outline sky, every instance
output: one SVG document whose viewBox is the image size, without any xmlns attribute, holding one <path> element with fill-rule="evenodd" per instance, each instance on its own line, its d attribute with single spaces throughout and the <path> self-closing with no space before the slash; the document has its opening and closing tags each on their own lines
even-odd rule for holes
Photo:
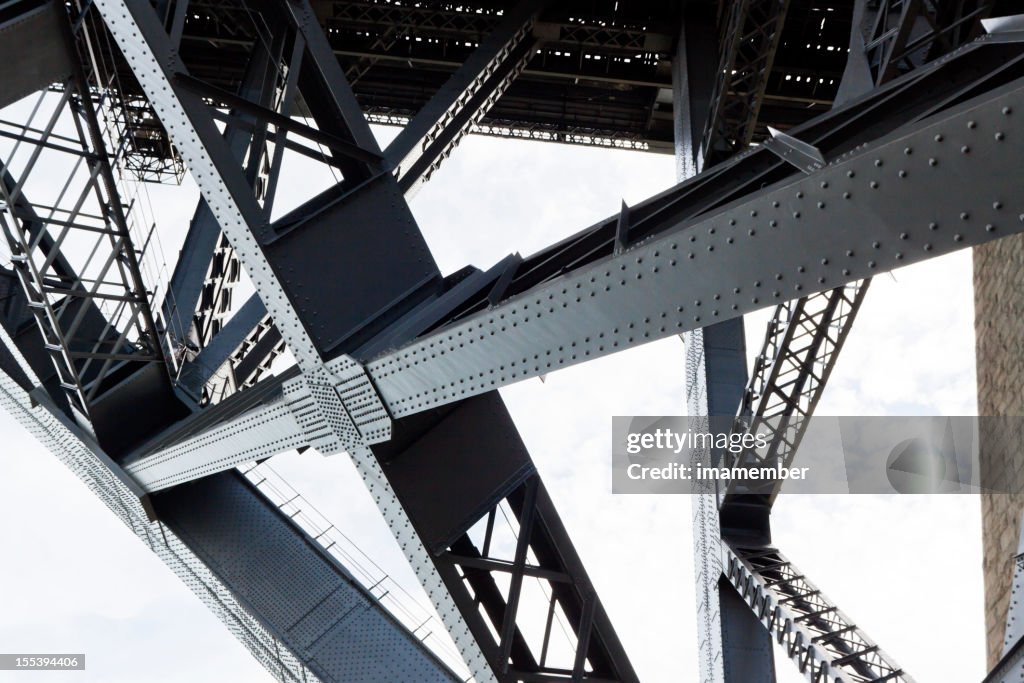
<svg viewBox="0 0 1024 683">
<path fill-rule="evenodd" d="M 0 681 L 128 681 L 253 682 L 272 680 L 194 595 L 69 473 L 6 414 L 0 412 L 0 652 L 85 652 L 86 672 L 0 674 Z M 697 682 L 696 643 L 690 499 L 682 495 L 611 495 L 611 416 L 684 414 L 683 341 L 673 337 L 503 388 L 502 394 L 642 682 Z M 920 682 L 980 681 L 985 671 L 979 499 L 972 496 L 794 496 L 780 496 L 771 517 L 775 544 L 830 598 Z M 443 272 L 449 273 L 469 263 L 485 268 L 512 252 L 528 254 L 617 211 L 622 198 L 632 204 L 673 184 L 675 163 L 667 156 L 470 136 L 412 200 L 412 209 Z M 876 278 L 817 412 L 821 415 L 967 415 L 976 413 L 970 253 L 960 252 Z M 272 467 L 404 586 L 415 592 L 415 580 L 344 455 L 325 457 L 309 451 L 275 457 Z M 192 212 L 196 190 L 188 181 L 183 187 L 150 189 L 168 263 Z M 297 204 L 318 186 L 302 168 L 285 168 L 278 210 Z M 768 312 L 747 316 L 748 358 L 759 349 Z M 791 663 L 776 654 L 780 683 L 803 680 Z M 377 131 L 384 140 L 395 134 L 392 129 Z"/>
</svg>

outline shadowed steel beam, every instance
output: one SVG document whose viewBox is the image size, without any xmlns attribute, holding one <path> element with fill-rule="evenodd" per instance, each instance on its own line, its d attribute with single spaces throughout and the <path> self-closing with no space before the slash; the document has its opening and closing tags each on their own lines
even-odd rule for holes
<svg viewBox="0 0 1024 683">
<path fill-rule="evenodd" d="M 473 125 L 479 121 L 522 71 L 534 53 L 533 24 L 547 0 L 522 0 L 502 18 L 497 26 L 442 87 L 404 128 L 386 150 L 385 155 L 398 170 L 399 183 L 405 193 L 409 193 L 430 177 Z"/>
<path fill-rule="evenodd" d="M 659 227 L 622 254 L 613 255 L 616 216 L 563 243 L 567 248 L 591 235 L 586 259 L 578 267 L 547 267 L 552 274 L 531 287 L 524 286 L 493 308 L 468 314 L 396 351 L 380 355 L 367 366 L 392 416 L 405 415 L 636 345 L 726 319 L 805 293 L 834 289 L 838 285 L 1021 231 L 1021 204 L 1014 183 L 1022 141 L 1013 132 L 1024 127 L 1015 112 L 1024 100 L 1024 79 L 1017 79 L 957 106 L 934 112 L 916 123 L 847 151 L 816 173 L 792 175 L 694 218 L 665 211 L 652 220 Z M 667 206 L 689 188 L 697 193 L 710 180 L 720 184 L 735 163 L 719 173 L 705 174 L 631 209 L 631 217 L 654 211 L 654 205 Z M 540 262 L 558 263 L 554 248 L 524 261 L 521 273 Z M 947 189 L 936 196 L 937 183 Z M 892 89 L 879 97 L 894 97 Z"/>
<path fill-rule="evenodd" d="M 56 409 L 6 332 L 0 328 L 0 355 L 19 364 L 35 387 L 28 391 L 0 369 L 0 405 L 64 464 L 199 597 L 272 676 L 283 683 L 313 683 L 336 680 L 370 683 L 386 680 L 407 680 L 413 670 L 417 681 L 456 683 L 460 680 L 384 609 L 379 600 L 275 505 L 258 492 L 236 472 L 226 472 L 202 482 L 184 494 L 151 499 L 89 436 Z M 389 657 L 381 659 L 373 648 L 352 648 L 351 642 L 376 641 L 388 650 Z M 260 529 L 260 543 L 251 543 L 252 528 Z M 266 589 L 267 582 L 277 579 L 277 591 Z M 291 595 L 280 593 L 290 587 Z"/>
<path fill-rule="evenodd" d="M 258 295 L 252 295 L 235 313 L 193 360 L 183 365 L 178 382 L 194 396 L 200 396 L 203 389 L 224 367 L 261 325 L 267 316 L 266 309 Z"/>
</svg>

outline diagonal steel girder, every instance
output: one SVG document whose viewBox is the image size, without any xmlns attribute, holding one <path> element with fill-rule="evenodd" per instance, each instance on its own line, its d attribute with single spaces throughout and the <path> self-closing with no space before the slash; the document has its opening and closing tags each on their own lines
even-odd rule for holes
<svg viewBox="0 0 1024 683">
<path fill-rule="evenodd" d="M 793 131 L 829 153 L 829 164 L 814 173 L 785 172 L 771 166 L 772 153 L 761 148 L 629 209 L 629 248 L 615 254 L 617 216 L 611 218 L 519 263 L 496 304 L 488 307 L 486 293 L 460 304 L 458 312 L 398 349 L 375 352 L 366 366 L 390 414 L 398 417 L 650 341 L 726 319 L 810 292 L 827 291 L 846 283 L 1017 232 L 1023 228 L 1013 182 L 1019 170 L 1018 110 L 1022 92 L 1020 47 L 980 40 L 951 58 L 918 71 Z M 985 70 L 956 73 L 971 64 Z M 888 120 L 885 111 L 900 112 Z M 937 197 L 935 186 L 947 188 Z"/>
<path fill-rule="evenodd" d="M 745 229 L 748 237 L 755 237 L 762 231 L 768 232 L 769 246 L 775 246 L 780 261 L 798 251 L 813 226 L 806 228 L 797 215 L 786 218 L 788 225 L 780 225 L 781 211 L 773 214 L 772 209 L 798 213 L 802 210 L 826 211 L 829 202 L 835 201 L 828 193 L 813 195 L 819 190 L 826 190 L 835 182 L 834 194 L 842 207 L 843 201 L 850 202 L 862 195 L 869 200 L 883 193 L 882 183 L 895 185 L 902 193 L 919 191 L 937 176 L 926 174 L 937 173 L 944 168 L 957 177 L 973 177 L 984 184 L 984 192 L 989 196 L 975 197 L 977 188 L 962 188 L 955 197 L 951 191 L 947 204 L 933 205 L 923 209 L 919 206 L 908 207 L 906 202 L 869 201 L 844 218 L 854 223 L 865 215 L 872 215 L 883 231 L 863 236 L 853 236 L 853 229 L 833 224 L 831 229 L 837 229 L 839 236 L 862 240 L 853 244 L 856 249 L 836 250 L 836 243 L 827 239 L 836 235 L 827 235 L 825 240 L 819 240 L 818 247 L 825 249 L 825 261 L 833 258 L 844 259 L 836 269 L 830 271 L 828 262 L 813 271 L 805 264 L 813 263 L 813 257 L 804 256 L 787 269 L 800 284 L 800 276 L 823 278 L 828 282 L 827 274 L 836 275 L 837 279 L 857 277 L 857 268 L 879 270 L 939 253 L 1018 231 L 1015 224 L 1022 207 L 1012 205 L 1011 181 L 1019 150 L 1016 146 L 998 147 L 1019 136 L 1019 125 L 1014 122 L 1014 109 L 1020 107 L 1021 89 L 1020 75 L 1011 79 L 1005 72 L 1003 81 L 972 80 L 968 83 L 954 84 L 950 93 L 944 99 L 941 93 L 933 96 L 946 101 L 936 107 L 934 100 L 913 116 L 901 119 L 896 132 L 883 135 L 880 141 L 868 143 L 856 138 L 851 150 L 839 152 L 840 158 L 820 171 L 809 175 L 782 175 L 780 179 L 757 193 L 757 208 L 750 209 L 750 200 L 723 201 L 721 197 L 712 197 L 722 209 L 712 209 L 712 219 L 701 216 L 684 223 L 681 228 L 666 218 L 665 207 L 683 203 L 684 196 L 670 192 L 653 199 L 649 204 L 634 207 L 631 214 L 637 222 L 631 225 L 636 239 L 624 253 L 616 254 L 610 249 L 611 256 L 600 262 L 600 267 L 612 272 L 611 266 L 627 266 L 626 270 L 620 269 L 620 287 L 627 287 L 621 282 L 634 280 L 637 274 L 642 276 L 639 281 L 655 279 L 662 267 L 671 273 L 671 260 L 696 261 L 698 248 L 715 247 L 708 254 L 726 250 L 728 246 L 734 245 L 739 231 Z M 505 327 L 501 332 L 507 333 L 521 326 L 530 325 L 535 318 L 513 313 L 513 308 L 522 304 L 503 295 L 515 284 L 515 270 L 522 267 L 522 261 L 511 260 L 489 274 L 481 274 L 475 281 L 470 277 L 467 290 L 452 289 L 453 297 L 465 306 L 467 292 L 483 292 L 488 301 L 495 291 L 497 306 L 484 315 L 490 315 L 496 321 L 493 336 L 497 337 L 498 327 Z M 407 330 L 430 329 L 439 321 L 457 317 L 461 311 L 443 296 L 426 306 L 433 313 L 420 309 L 395 325 Z M 598 297 L 601 290 L 606 293 L 612 290 L 583 285 L 595 285 L 598 273 L 592 267 L 589 272 L 572 274 L 563 280 L 561 275 L 554 279 L 555 286 L 572 292 L 571 297 L 577 305 Z M 707 174 L 682 186 L 688 193 L 698 188 L 706 189 L 713 183 L 717 188 L 739 167 L 758 159 L 756 152 L 721 170 Z M 818 130 L 827 129 L 832 137 L 831 144 L 835 145 L 836 128 L 851 127 L 863 133 L 863 129 L 853 125 L 859 117 L 828 118 L 818 122 Z M 878 99 L 903 112 L 908 104 L 900 101 L 898 95 L 912 92 L 914 88 L 906 89 L 895 88 L 885 92 Z M 668 320 L 668 310 L 665 318 L 648 314 L 647 329 L 634 324 L 636 343 L 658 336 L 651 332 L 650 320 Z M 467 339 L 435 348 L 434 357 L 460 353 L 459 349 L 474 345 Z M 702 314 L 715 318 L 714 311 L 731 311 L 729 299 L 714 299 L 713 295 L 704 295 L 711 312 Z M 850 105 L 862 114 L 882 105 L 876 100 L 869 99 Z M 751 271 L 764 266 L 748 256 L 744 263 L 746 269 L 730 272 L 742 272 L 745 277 L 758 277 Z M 910 253 L 910 246 L 898 246 L 909 243 L 920 251 L 916 256 L 882 249 L 882 239 L 887 246 L 889 242 Z M 588 354 L 596 345 L 598 353 L 603 352 L 601 341 L 577 351 L 578 358 L 572 360 L 581 361 L 597 353 Z M 753 286 L 754 293 L 766 290 L 769 294 L 760 294 L 770 300 L 770 293 L 781 289 L 772 289 L 772 282 L 782 282 L 765 276 L 764 287 Z M 569 310 L 570 300 L 556 298 L 556 292 L 548 289 L 552 296 L 548 308 L 560 307 L 564 310 Z M 660 295 L 658 288 L 643 286 L 636 293 L 638 297 L 649 299 Z M 522 373 L 510 365 L 506 382 L 531 375 L 528 366 Z M 666 284 L 666 296 L 679 296 L 673 292 L 688 291 L 677 282 Z M 1001 52 L 994 61 L 1011 69 L 1015 62 Z M 633 298 L 631 303 L 642 308 L 634 315 L 645 315 L 643 307 L 653 302 Z M 870 261 L 877 259 L 873 266 L 856 258 L 856 252 L 862 250 L 866 252 Z M 976 165 L 972 153 L 985 152 L 984 168 Z M 638 258 L 647 260 L 647 269 L 633 268 L 630 261 Z M 707 278 L 713 276 L 718 269 L 706 266 L 697 274 Z M 663 226 L 668 233 L 665 237 L 650 229 L 651 223 Z M 534 301 L 538 289 L 543 291 L 549 284 L 543 282 L 527 294 Z M 658 333 L 669 330 L 667 323 L 654 322 Z M 920 186 L 905 184 L 917 176 L 923 176 L 923 181 Z M 878 216 L 887 217 L 900 228 L 877 220 Z M 692 279 L 685 282 L 692 289 L 702 285 L 698 281 Z M 367 344 L 367 355 L 379 354 L 372 344 Z M 923 229 L 919 236 L 914 229 L 908 229 L 906 225 L 917 225 Z M 617 348 L 614 338 L 604 343 L 611 346 L 609 353 Z M 766 216 L 750 215 L 751 211 L 766 210 Z M 624 310 L 622 301 L 610 303 L 619 310 Z M 653 252 L 662 250 L 670 257 L 655 256 Z M 916 157 L 921 160 L 916 166 L 907 161 Z M 451 333 L 450 327 L 431 334 Z M 434 406 L 451 401 L 449 397 L 438 401 Z M 677 249 L 671 249 L 671 239 L 676 239 Z M 573 281 L 580 284 L 578 295 L 576 286 L 568 287 Z M 943 73 L 935 77 L 947 80 L 947 74 Z M 907 218 L 907 214 L 916 212 L 923 214 Z M 726 312 L 721 317 L 732 317 L 735 313 Z M 592 315 L 603 309 L 590 308 Z M 747 171 L 744 176 L 750 178 L 749 168 L 741 169 Z M 789 236 L 787 242 L 786 232 L 800 233 Z M 591 241 L 590 250 L 599 248 Z M 412 370 L 409 375 L 416 377 L 418 371 Z M 629 329 L 629 322 L 624 322 L 623 329 Z M 486 341 L 493 335 L 487 334 L 483 340 L 475 341 Z M 693 260 L 683 255 L 694 253 Z M 814 132 L 814 126 L 810 126 L 809 136 Z M 687 208 L 693 215 L 694 210 L 692 205 Z M 823 135 L 822 139 L 829 141 L 829 135 Z M 589 282 L 589 276 L 594 276 L 595 282 Z M 372 373 L 375 368 L 372 362 L 369 367 Z M 983 47 L 973 51 L 981 54 Z M 598 331 L 594 337 L 602 340 Z M 501 339 L 507 340 L 510 335 L 506 334 Z M 783 201 L 790 204 L 783 209 Z M 679 255 L 671 259 L 673 251 Z M 756 235 L 750 235 L 749 230 L 754 230 Z M 691 235 L 695 238 L 693 242 L 688 241 Z M 654 306 L 662 303 L 655 299 Z M 533 312 L 539 312 L 543 315 L 543 308 Z M 420 410 L 410 410 L 410 415 Z M 531 301 L 524 301 L 528 308 Z M 778 267 L 777 261 L 770 264 Z M 983 212 L 980 217 L 975 211 Z M 889 167 L 887 171 L 877 170 Z M 413 369 L 419 364 L 414 362 Z M 697 241 L 698 234 L 702 242 Z"/>
<path fill-rule="evenodd" d="M 366 588 L 271 501 L 252 491 L 239 473 L 230 472 L 208 479 L 182 512 L 165 509 L 170 501 L 154 500 L 86 432 L 57 408 L 4 328 L 0 331 L 0 406 L 67 467 L 153 552 L 157 555 L 275 678 L 285 683 L 313 683 L 331 680 L 376 681 L 401 675 L 409 667 L 421 678 L 436 683 L 453 683 L 460 680 L 384 608 L 377 596 Z M 240 561 L 225 567 L 224 555 L 251 541 L 247 525 L 222 526 L 217 536 L 210 538 L 210 526 L 196 518 L 206 503 L 216 504 L 218 518 L 245 516 L 248 522 L 261 521 L 262 540 L 249 551 L 258 560 L 247 567 Z M 291 604 L 282 604 L 281 594 L 261 590 L 275 574 L 307 582 L 301 593 L 290 595 Z M 353 652 L 350 641 L 388 637 L 391 658 L 382 662 L 371 649 Z M 225 575 L 225 569 L 254 579 L 233 584 Z M 18 367 L 21 381 L 14 380 L 7 367 Z M 277 558 L 276 566 L 268 570 L 267 557 Z M 301 654 L 316 652 L 312 662 Z"/>
</svg>

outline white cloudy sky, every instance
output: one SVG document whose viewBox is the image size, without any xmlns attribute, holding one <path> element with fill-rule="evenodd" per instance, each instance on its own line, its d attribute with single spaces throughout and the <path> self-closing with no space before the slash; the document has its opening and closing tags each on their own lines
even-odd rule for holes
<svg viewBox="0 0 1024 683">
<path fill-rule="evenodd" d="M 0 680 L 126 682 L 149 681 L 234 682 L 271 680 L 193 595 L 68 473 L 6 414 L 0 414 L 0 559 L 0 651 L 86 652 L 89 671 L 71 674 L 0 674 Z M 675 337 L 502 390 L 503 394 L 642 681 L 649 683 L 697 681 L 690 501 L 688 497 L 611 495 L 609 446 L 612 415 L 683 413 L 683 343 Z M 794 496 L 780 498 L 773 515 L 774 538 L 785 553 L 860 625 L 920 681 L 964 682 L 983 678 L 984 658 L 979 500 L 966 496 Z M 514 250 L 527 254 L 616 211 L 622 197 L 632 203 L 667 187 L 675 175 L 670 157 L 471 137 L 413 201 L 413 209 L 445 273 L 470 262 L 485 267 Z M 876 279 L 818 414 L 972 414 L 976 411 L 970 254 L 963 252 Z M 296 488 L 404 584 L 415 583 L 343 455 L 327 458 L 309 452 L 278 457 L 274 465 Z M 177 194 L 154 189 L 154 203 L 163 230 L 179 233 L 190 215 L 195 190 L 189 186 Z M 765 317 L 748 316 L 748 353 L 759 347 Z M 295 170 L 281 185 L 297 201 L 309 177 Z M 793 666 L 779 658 L 780 682 L 802 681 Z"/>
</svg>

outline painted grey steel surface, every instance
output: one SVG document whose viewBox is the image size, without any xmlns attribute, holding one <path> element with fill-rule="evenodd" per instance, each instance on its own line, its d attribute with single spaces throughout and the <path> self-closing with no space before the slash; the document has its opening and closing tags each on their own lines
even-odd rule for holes
<svg viewBox="0 0 1024 683">
<path fill-rule="evenodd" d="M 379 613 L 361 622 L 344 591 L 359 586 L 229 466 L 307 444 L 327 454 L 347 451 L 478 681 L 636 678 L 522 444 L 497 465 L 487 467 L 465 436 L 497 425 L 504 447 L 518 437 L 493 387 L 681 331 L 688 332 L 688 397 L 695 412 L 733 415 L 744 384 L 741 313 L 808 292 L 829 290 L 860 277 L 1020 231 L 1015 171 L 1020 163 L 1024 82 L 1016 53 L 938 88 L 934 69 L 908 82 L 916 101 L 899 88 L 874 92 L 837 115 L 793 131 L 787 149 L 819 144 L 837 127 L 827 165 L 800 164 L 803 175 L 767 160 L 766 149 L 742 155 L 735 163 L 624 211 L 614 221 L 614 239 L 601 241 L 606 224 L 528 260 L 513 256 L 487 272 L 468 268 L 442 280 L 372 136 L 313 7 L 305 1 L 262 7 L 279 11 L 293 67 L 303 66 L 302 99 L 319 126 L 307 126 L 190 76 L 180 55 L 181 9 L 169 26 L 144 0 L 96 0 L 106 24 L 189 165 L 231 249 L 237 250 L 280 332 L 299 361 L 295 372 L 168 427 L 122 461 L 136 479 L 121 482 L 137 495 L 151 490 L 161 518 L 187 540 L 211 586 L 220 576 L 290 659 L 273 673 L 284 680 L 307 674 L 300 661 L 324 676 L 359 680 L 423 678 L 415 660 L 380 661 L 415 640 Z M 773 577 L 790 564 L 779 556 L 764 564 L 767 524 L 756 552 L 732 553 L 733 520 L 719 513 L 715 494 L 702 495 L 695 518 L 707 681 L 772 679 L 768 633 L 786 641 L 801 668 L 825 677 L 846 666 L 868 678 L 903 675 L 863 634 L 823 633 L 823 647 L 806 647 L 804 629 L 765 618 L 764 605 L 792 604 L 793 620 L 819 626 L 840 613 L 794 576 Z M 203 98 L 240 111 L 276 128 L 275 143 L 296 132 L 329 148 L 324 162 L 343 170 L 345 181 L 272 225 L 252 178 L 216 126 L 226 118 Z M 424 159 L 442 159 L 476 114 L 523 69 L 530 45 L 528 21 L 509 21 L 456 77 L 452 90 L 470 98 L 439 128 Z M 519 592 L 526 577 L 551 581 L 551 604 L 566 611 L 579 638 L 571 666 L 553 671 L 525 645 L 517 619 Z M 478 521 L 492 525 L 502 501 L 512 508 L 520 530 L 512 563 L 476 549 L 466 531 Z M 777 4 L 762 46 L 753 63 L 771 62 L 787 4 Z M 748 142 L 764 89 L 764 72 L 745 108 L 739 144 Z M 442 118 L 427 110 L 406 135 L 425 141 Z M 767 575 L 780 599 L 774 603 L 747 589 Z M 906 197 L 933 197 L 936 183 L 949 190 L 935 202 L 908 202 Z M 508 594 L 497 591 L 494 576 L 510 573 Z M 450 487 L 454 477 L 459 499 L 435 503 Z M 27 386 L 24 372 L 9 388 Z M 336 302 L 354 291 L 349 307 Z M 215 281 L 222 292 L 230 275 Z"/>
<path fill-rule="evenodd" d="M 308 441 L 295 416 L 295 412 L 311 408 L 312 400 L 290 399 L 281 395 L 232 419 L 208 429 L 193 438 L 181 440 L 166 448 L 124 465 L 125 469 L 146 492 L 154 492 L 254 461 L 259 461 L 280 453 L 306 446 Z"/>
<path fill-rule="evenodd" d="M 835 159 L 822 171 L 786 180 L 692 222 L 683 220 L 626 251 L 549 281 L 372 361 L 367 367 L 390 413 L 397 417 L 751 311 L 809 292 L 814 292 L 1022 231 L 1024 224 L 1017 218 L 1024 210 L 1015 185 L 1023 145 L 1020 113 L 1024 100 L 1024 82 L 1016 81 Z"/>
</svg>

